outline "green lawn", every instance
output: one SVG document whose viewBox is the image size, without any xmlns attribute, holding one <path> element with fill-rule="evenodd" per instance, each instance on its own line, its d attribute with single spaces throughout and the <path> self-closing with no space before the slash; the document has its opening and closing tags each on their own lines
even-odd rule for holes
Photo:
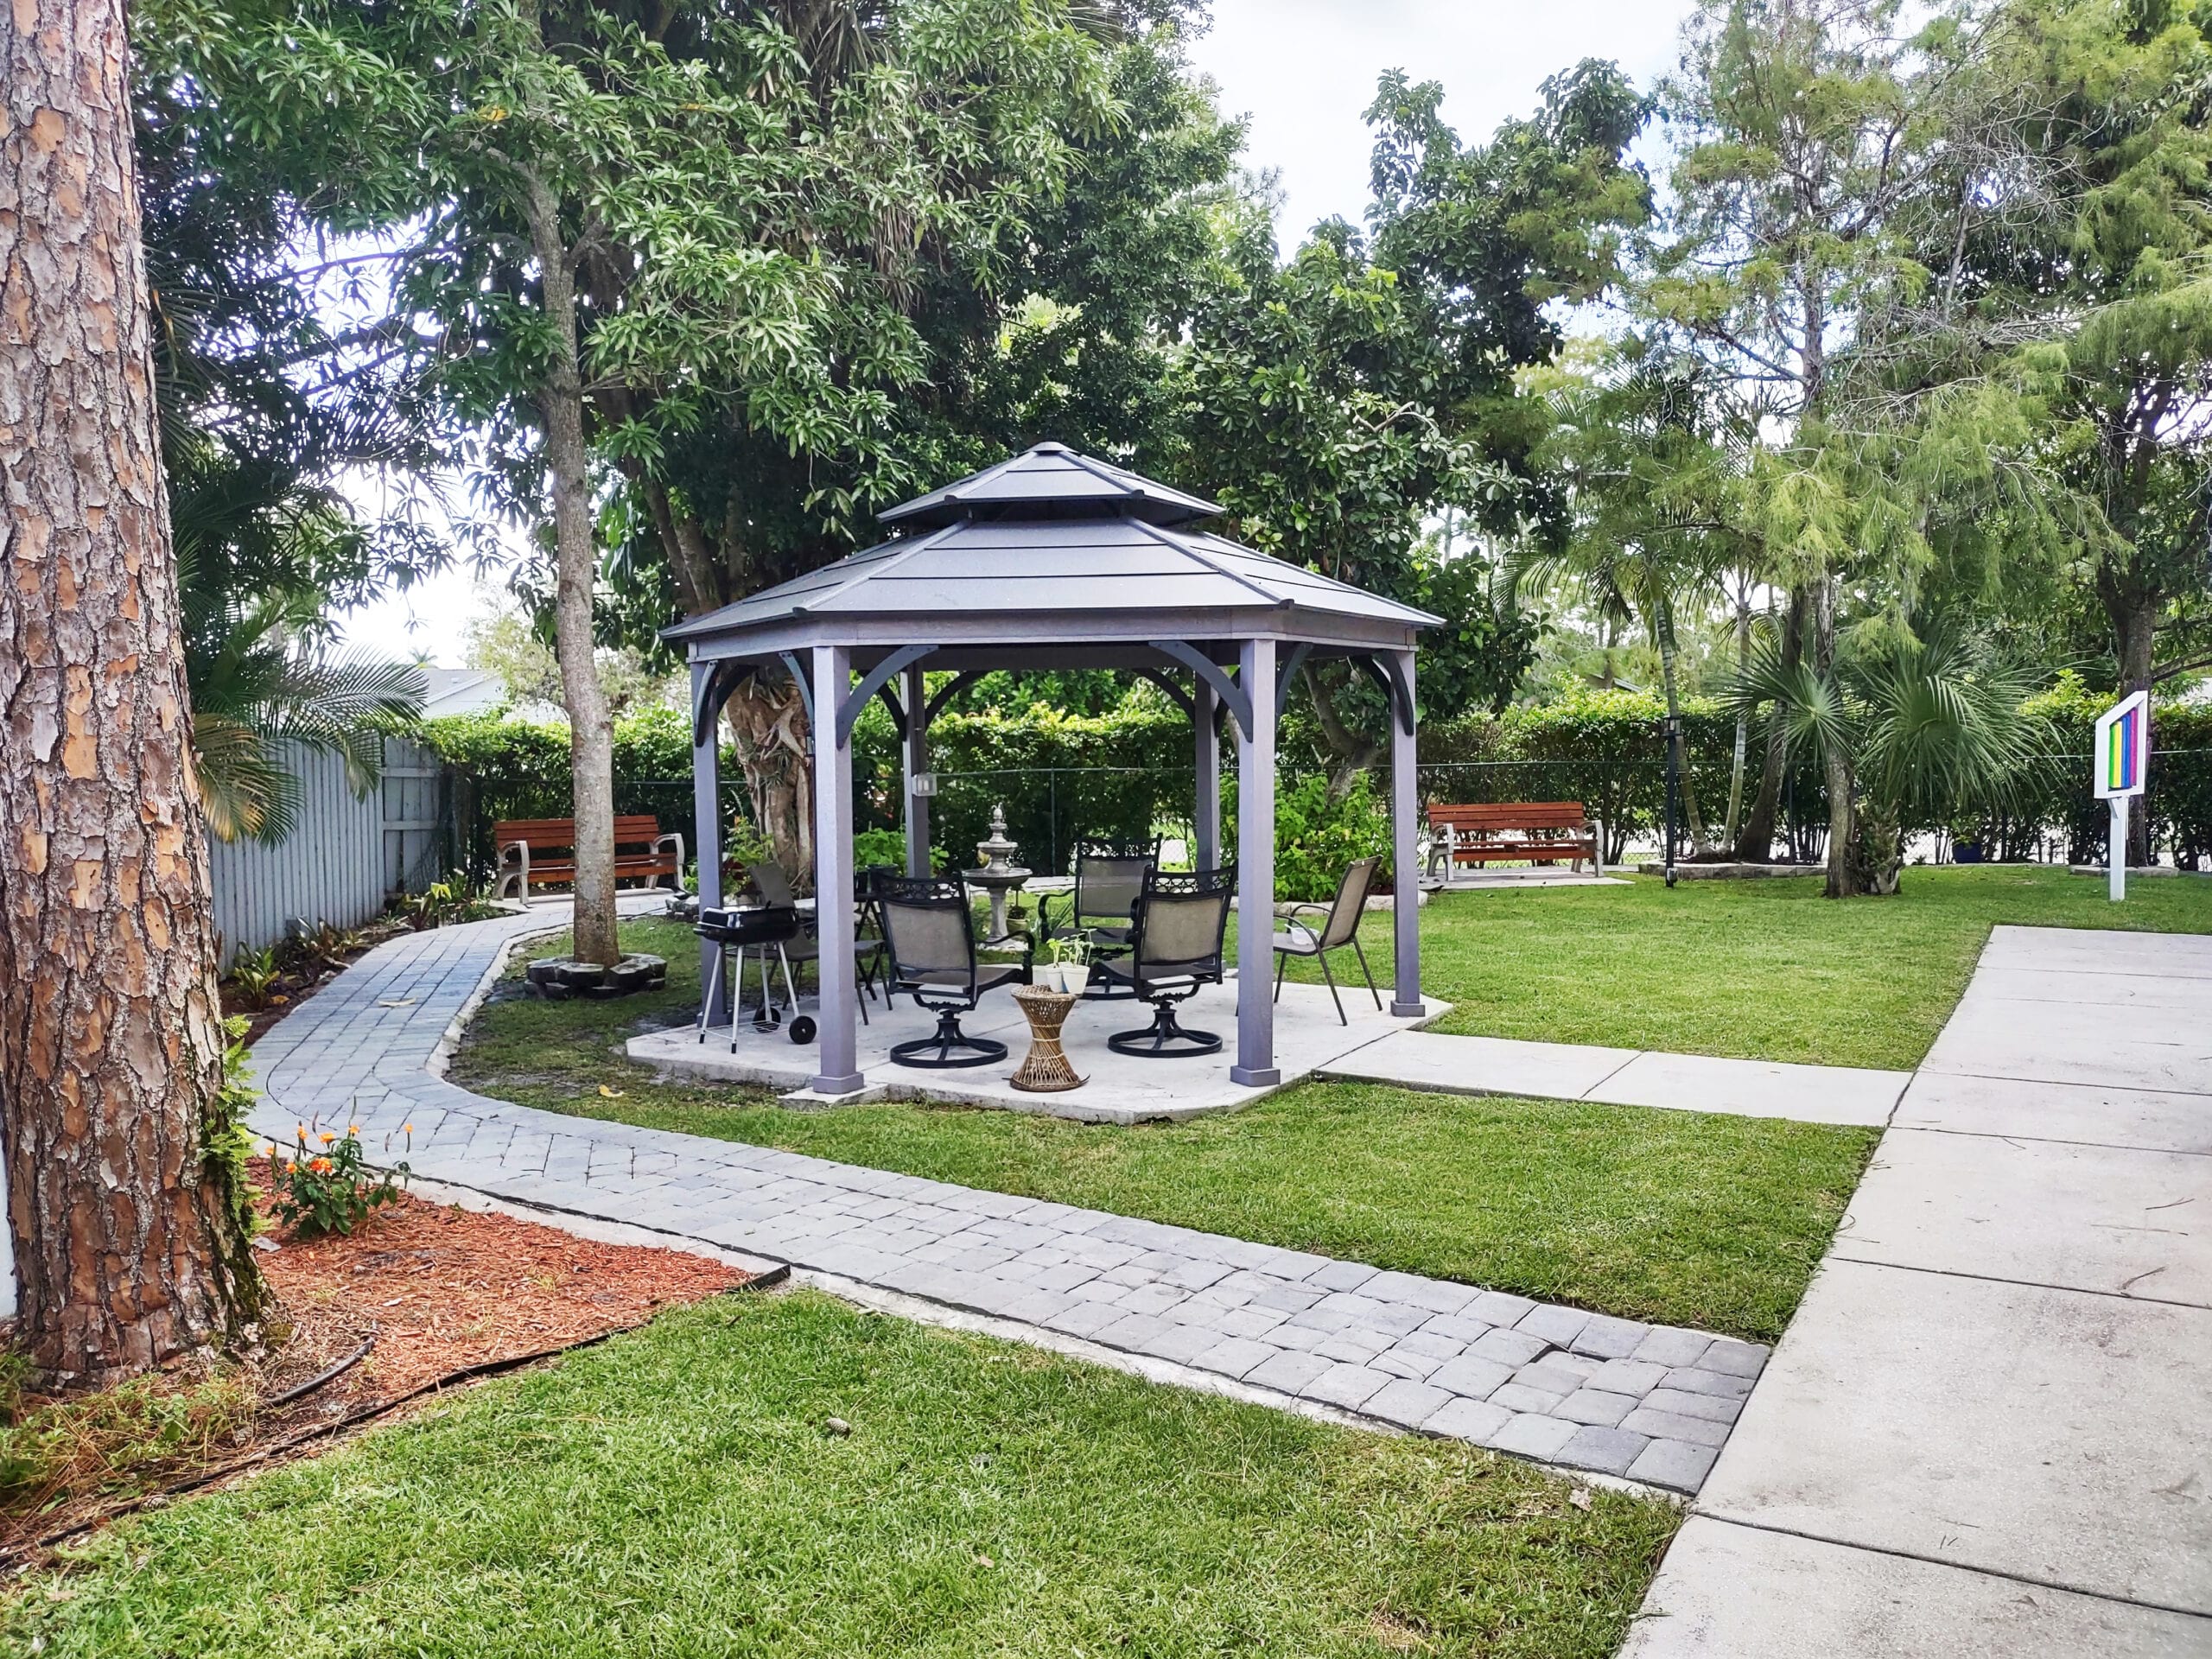
<svg viewBox="0 0 2212 1659">
<path fill-rule="evenodd" d="M 688 931 L 662 920 L 626 924 L 625 944 L 670 957 L 670 985 L 655 998 L 603 1003 L 495 1000 L 477 1018 L 452 1062 L 454 1081 L 524 1105 L 775 1147 L 846 1162 L 1133 1215 L 1640 1318 L 1773 1340 L 1789 1319 L 1862 1170 L 1873 1131 L 1603 1105 L 1436 1095 L 1347 1084 L 1305 1084 L 1233 1115 L 1125 1129 L 1012 1113 L 883 1103 L 795 1113 L 760 1090 L 659 1082 L 620 1058 L 622 1039 L 642 1023 L 664 1023 L 696 1007 L 696 950 Z"/>
<path fill-rule="evenodd" d="M 1456 1006 L 1436 1028 L 1446 1032 L 1827 1065 L 1910 1069 L 1921 1061 L 1961 994 L 1992 925 L 1999 923 L 2212 933 L 2212 879 L 2139 878 L 2121 906 L 2108 902 L 2104 880 L 2050 868 L 1946 867 L 1906 870 L 1902 894 L 1893 899 L 1827 901 L 1816 878 L 1683 882 L 1670 893 L 1657 878 L 1636 878 L 1631 885 L 1442 894 L 1423 911 L 1424 988 Z M 1368 917 L 1362 936 L 1378 976 L 1389 973 L 1389 915 Z"/>
<path fill-rule="evenodd" d="M 481 1387 L 423 1419 L 99 1535 L 72 1573 L 33 1578 L 0 1604 L 0 1647 L 53 1656 L 644 1656 L 1376 1655 L 1392 1652 L 1599 1659 L 1617 1648 L 1678 1515 L 1670 1506 L 1574 1485 L 1515 1461 L 1456 1444 L 1363 1433 L 1145 1382 L 1027 1349 L 927 1329 L 803 1294 L 716 1300 L 545 1370 Z"/>
</svg>

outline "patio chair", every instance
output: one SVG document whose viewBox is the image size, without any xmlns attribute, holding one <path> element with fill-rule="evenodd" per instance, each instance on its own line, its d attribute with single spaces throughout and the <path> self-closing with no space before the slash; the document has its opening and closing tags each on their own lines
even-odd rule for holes
<svg viewBox="0 0 2212 1659">
<path fill-rule="evenodd" d="M 1134 912 L 1128 956 L 1099 963 L 1098 971 L 1155 1007 L 1155 1019 L 1150 1027 L 1109 1035 L 1107 1046 L 1115 1052 L 1141 1058 L 1178 1058 L 1219 1052 L 1224 1041 L 1217 1033 L 1183 1027 L 1177 1022 L 1175 1005 L 1195 995 L 1204 984 L 1224 982 L 1225 928 L 1236 878 L 1233 868 L 1188 873 L 1147 871 Z"/>
<path fill-rule="evenodd" d="M 1054 937 L 1055 926 L 1051 906 L 1056 896 L 1064 905 L 1059 928 L 1088 939 L 1095 959 L 1126 954 L 1130 940 L 1132 908 L 1142 893 L 1145 878 L 1158 865 L 1160 842 L 1157 837 L 1148 842 L 1080 841 L 1077 843 L 1074 887 L 1067 895 L 1046 895 L 1039 904 L 1039 929 L 1046 939 Z M 1131 995 L 1126 988 L 1116 990 L 1111 981 L 1096 979 L 1086 995 L 1098 1000 Z"/>
<path fill-rule="evenodd" d="M 965 882 L 960 879 L 886 875 L 878 877 L 874 889 L 889 959 L 888 993 L 912 995 L 918 1007 L 936 1013 L 939 1022 L 933 1036 L 898 1043 L 889 1052 L 894 1064 L 931 1069 L 971 1067 L 1005 1059 L 1008 1050 L 1004 1043 L 963 1034 L 958 1017 L 975 1009 L 985 991 L 1009 982 L 1030 982 L 1030 963 L 978 963 L 974 914 Z"/>
<path fill-rule="evenodd" d="M 792 912 L 798 918 L 796 928 L 779 945 L 787 989 L 795 1006 L 798 994 L 791 987 L 791 962 L 820 961 L 817 914 L 799 910 L 785 871 L 771 859 L 746 866 L 749 880 L 769 910 Z M 866 936 L 862 930 L 872 915 L 872 876 L 864 872 L 856 874 L 856 921 L 855 947 L 855 984 L 860 992 L 859 1007 L 863 1024 L 870 1023 L 868 1005 L 874 994 L 874 974 L 883 950 L 881 939 Z"/>
<path fill-rule="evenodd" d="M 1348 946 L 1353 950 L 1379 1013 L 1383 1006 L 1357 938 L 1357 930 L 1380 859 L 1370 857 L 1352 861 L 1346 868 L 1333 901 L 1327 906 L 1313 903 L 1280 905 L 1274 908 L 1275 919 L 1285 923 L 1287 931 L 1274 933 L 1272 945 L 1277 959 L 1274 996 L 1278 1002 L 1288 959 L 1294 955 L 1318 961 L 1334 1000 L 1341 1024 L 1349 1025 L 1328 961 L 1328 953 Z M 1300 918 L 1320 915 L 1319 925 Z"/>
</svg>

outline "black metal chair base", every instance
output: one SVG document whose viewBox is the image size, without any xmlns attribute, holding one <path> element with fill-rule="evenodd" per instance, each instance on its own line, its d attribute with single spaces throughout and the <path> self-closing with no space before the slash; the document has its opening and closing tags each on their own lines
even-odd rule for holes
<svg viewBox="0 0 2212 1659">
<path fill-rule="evenodd" d="M 1181 1027 L 1170 1004 L 1157 1005 L 1155 1021 L 1148 1027 L 1112 1034 L 1106 1040 L 1112 1052 L 1139 1058 L 1185 1058 L 1217 1052 L 1223 1048 L 1223 1039 L 1217 1033 Z"/>
<path fill-rule="evenodd" d="M 940 1009 L 938 1031 L 932 1036 L 897 1044 L 890 1049 L 890 1058 L 898 1065 L 925 1069 L 953 1069 L 979 1066 L 1006 1059 L 1008 1052 L 1006 1044 L 993 1039 L 968 1037 L 960 1031 L 957 1009 Z"/>
</svg>

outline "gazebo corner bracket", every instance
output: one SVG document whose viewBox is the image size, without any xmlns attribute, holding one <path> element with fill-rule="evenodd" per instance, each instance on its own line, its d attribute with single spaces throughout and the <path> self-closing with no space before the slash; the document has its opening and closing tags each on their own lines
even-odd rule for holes
<svg viewBox="0 0 2212 1659">
<path fill-rule="evenodd" d="M 933 653 L 938 647 L 929 645 L 911 645 L 902 647 L 883 658 L 845 696 L 836 713 L 836 740 L 840 747 L 849 744 L 856 720 L 867 703 L 906 668 Z"/>
<path fill-rule="evenodd" d="M 1255 731 L 1254 713 L 1251 702 L 1243 688 L 1206 654 L 1185 642 L 1168 640 L 1151 642 L 1151 648 L 1191 669 L 1212 688 L 1222 707 L 1228 709 L 1248 740 Z"/>
<path fill-rule="evenodd" d="M 1281 664 L 1275 690 L 1275 716 L 1279 722 L 1282 718 L 1293 685 L 1313 648 L 1309 643 L 1300 643 L 1292 646 Z"/>
</svg>

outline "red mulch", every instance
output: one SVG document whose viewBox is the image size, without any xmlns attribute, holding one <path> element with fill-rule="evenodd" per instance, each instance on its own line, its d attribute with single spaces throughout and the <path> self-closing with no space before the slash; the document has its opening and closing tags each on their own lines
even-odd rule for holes
<svg viewBox="0 0 2212 1659">
<path fill-rule="evenodd" d="M 43 1557 L 51 1546 L 117 1515 L 166 1501 L 165 1495 L 211 1484 L 278 1459 L 312 1453 L 336 1433 L 414 1399 L 500 1367 L 549 1355 L 644 1323 L 659 1311 L 741 1287 L 753 1276 L 712 1259 L 674 1249 L 597 1243 L 527 1221 L 407 1198 L 378 1211 L 353 1235 L 304 1242 L 273 1234 L 257 1255 L 283 1311 L 272 1323 L 283 1340 L 239 1367 L 238 1378 L 258 1404 L 235 1427 L 213 1433 L 195 1453 L 135 1466 L 94 1435 L 44 1485 L 0 1505 L 0 1567 L 21 1568 Z M 157 1385 L 186 1389 L 194 1380 L 182 1373 Z"/>
<path fill-rule="evenodd" d="M 696 1301 L 746 1283 L 749 1275 L 706 1257 L 670 1249 L 598 1243 L 511 1217 L 431 1205 L 410 1198 L 380 1210 L 354 1236 L 285 1243 L 261 1257 L 264 1272 L 296 1325 L 295 1343 L 335 1357 L 373 1336 L 374 1347 L 346 1386 L 350 1396 L 389 1398 L 454 1371 L 562 1347 L 642 1323 L 664 1306 Z"/>
</svg>

